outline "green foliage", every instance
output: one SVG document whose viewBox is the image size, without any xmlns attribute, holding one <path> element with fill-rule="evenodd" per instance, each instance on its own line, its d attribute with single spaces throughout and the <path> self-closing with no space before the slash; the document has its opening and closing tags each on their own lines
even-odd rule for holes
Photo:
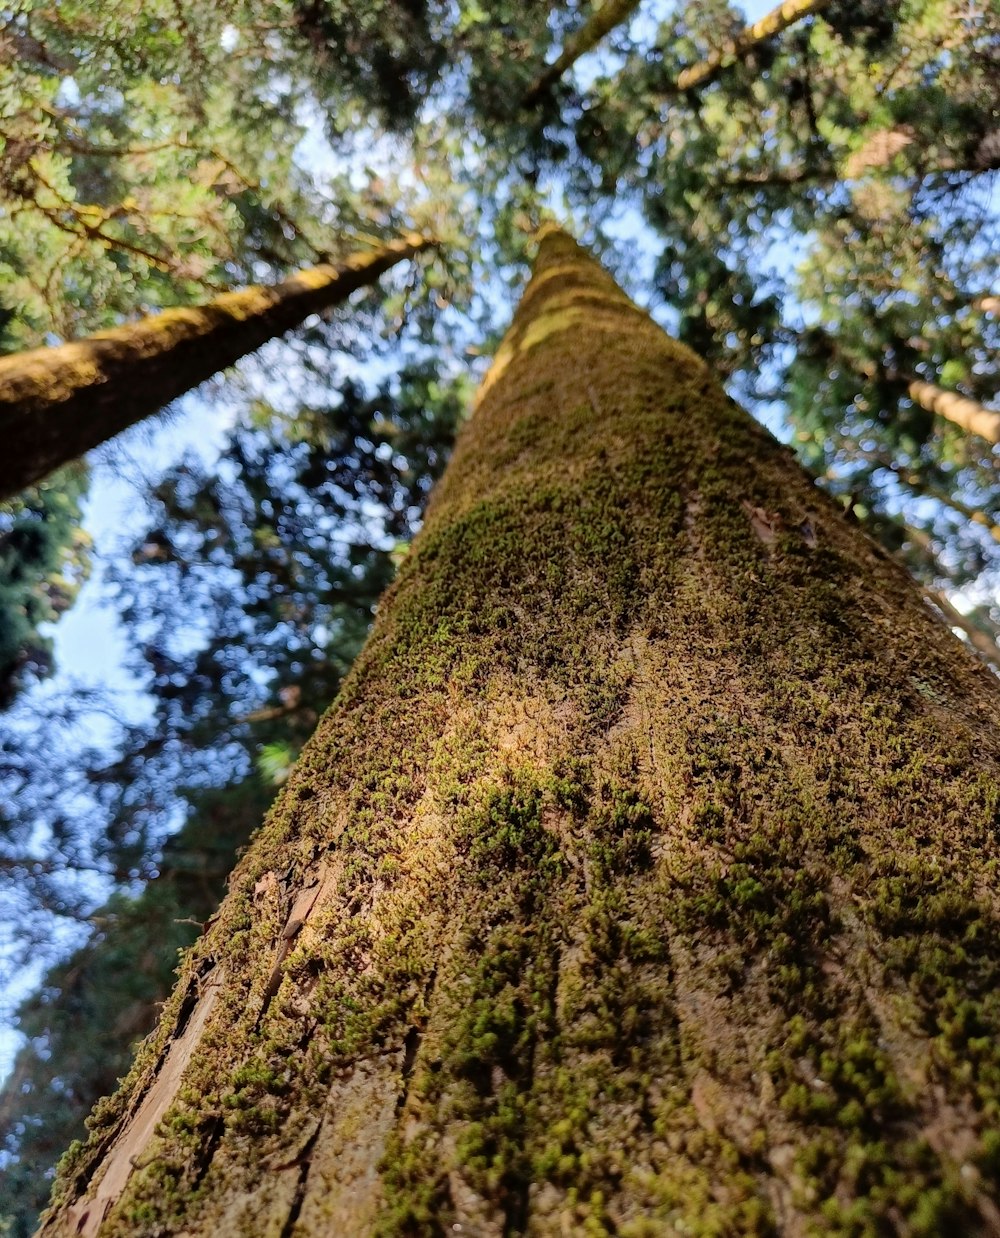
<svg viewBox="0 0 1000 1238">
<path fill-rule="evenodd" d="M 414 120 L 423 99 L 446 65 L 447 45 L 433 34 L 430 10 L 442 7 L 423 0 L 370 0 L 362 5 L 342 0 L 294 0 L 295 21 L 314 49 L 323 73 L 348 86 L 359 105 L 371 109 L 390 128 L 399 128 Z"/>
<path fill-rule="evenodd" d="M 52 670 L 51 637 L 41 630 L 71 606 L 88 570 L 89 537 L 79 526 L 81 496 L 86 482 L 82 470 L 70 468 L 0 507 L 0 709 L 9 705 L 25 681 L 45 676 Z"/>
</svg>

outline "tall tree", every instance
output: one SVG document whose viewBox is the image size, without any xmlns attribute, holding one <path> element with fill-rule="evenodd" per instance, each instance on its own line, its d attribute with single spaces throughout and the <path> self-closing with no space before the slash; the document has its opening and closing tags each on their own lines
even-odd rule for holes
<svg viewBox="0 0 1000 1238">
<path fill-rule="evenodd" d="M 978 510 L 993 507 L 1000 496 L 988 445 L 965 437 L 915 402 L 907 386 L 918 378 L 992 410 L 1000 386 L 996 322 L 970 308 L 995 286 L 997 220 L 988 207 L 995 121 L 997 23 L 995 5 L 921 0 L 907 5 L 832 4 L 730 69 L 713 90 L 673 97 L 660 111 L 649 107 L 664 79 L 672 80 L 726 29 L 727 4 L 684 5 L 660 31 L 655 55 L 638 47 L 613 80 L 595 83 L 575 131 L 586 160 L 579 190 L 598 182 L 621 199 L 634 192 L 663 244 L 656 280 L 667 305 L 679 314 L 678 334 L 730 378 L 733 391 L 768 418 L 781 417 L 804 459 L 934 589 L 971 585 L 980 601 L 996 609 L 996 547 L 930 497 L 933 489 Z M 894 471 L 868 464 L 871 449 L 930 485 L 927 495 L 901 494 Z M 813 356 L 816 324 L 835 340 L 841 361 Z M 931 535 L 918 550 L 907 532 Z"/>
<path fill-rule="evenodd" d="M 1000 919 L 990 888 L 997 857 L 998 685 L 926 610 L 908 581 L 814 486 L 786 451 L 725 398 L 703 361 L 662 333 L 566 235 L 551 232 L 417 543 L 355 669 L 236 873 L 218 918 L 188 958 L 173 998 L 120 1093 L 94 1113 L 89 1144 L 69 1154 L 43 1234 L 394 1233 L 655 1230 L 994 1233 L 997 1213 Z"/>
<path fill-rule="evenodd" d="M 0 431 L 7 446 L 0 469 L 0 499 L 12 495 L 158 410 L 232 363 L 315 314 L 338 305 L 398 263 L 434 243 L 412 235 L 334 263 L 304 270 L 275 286 L 257 286 L 223 295 L 205 306 L 170 310 L 62 346 L 0 358 Z"/>
</svg>

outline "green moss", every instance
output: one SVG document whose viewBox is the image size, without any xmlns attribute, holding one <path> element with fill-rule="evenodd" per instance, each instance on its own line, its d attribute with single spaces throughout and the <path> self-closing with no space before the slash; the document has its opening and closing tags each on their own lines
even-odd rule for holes
<svg viewBox="0 0 1000 1238">
<path fill-rule="evenodd" d="M 539 881 L 555 879 L 559 876 L 561 861 L 556 840 L 543 824 L 544 789 L 526 782 L 521 785 L 499 790 L 491 794 L 483 806 L 465 814 L 458 826 L 459 847 L 468 854 L 476 880 L 486 884 L 502 879 L 504 872 L 521 867 L 531 868 Z"/>
<path fill-rule="evenodd" d="M 658 832 L 652 810 L 635 788 L 617 783 L 606 783 L 600 788 L 598 804 L 588 823 L 593 837 L 591 856 L 598 870 L 605 879 L 614 874 L 625 874 L 647 870 L 651 866 L 653 843 Z"/>
<path fill-rule="evenodd" d="M 994 1192 L 1000 1154 L 989 1138 L 1000 1103 L 1000 944 L 992 901 L 998 868 L 997 742 L 976 715 L 995 717 L 997 697 L 885 561 L 793 467 L 788 454 L 722 397 L 701 365 L 631 309 L 619 315 L 605 279 L 562 245 L 524 310 L 548 314 L 544 333 L 516 323 L 506 366 L 483 399 L 335 710 L 326 717 L 233 882 L 232 895 L 198 958 L 216 958 L 231 980 L 214 1031 L 163 1126 L 164 1165 L 129 1187 L 147 1233 L 195 1181 L 191 1216 L 210 1229 L 217 1200 L 244 1197 L 273 1162 L 294 1154 L 307 1116 L 324 1113 L 331 1141 L 353 1137 L 331 1096 L 344 1080 L 373 1079 L 371 1108 L 392 1115 L 372 1208 L 380 1234 L 445 1234 L 453 1224 L 538 1231 L 768 1235 L 777 1229 L 771 1202 L 803 1233 L 972 1232 L 972 1188 L 952 1155 L 958 1147 Z M 325 873 L 326 893 L 282 965 L 281 985 L 262 1015 L 262 998 L 295 894 Z M 219 1155 L 201 1177 L 196 1144 L 224 1112 Z M 121 1101 L 69 1172 L 80 1174 L 129 1104 Z M 596 286 L 600 310 L 566 333 L 564 311 L 598 304 L 581 283 Z M 170 1038 L 165 1030 L 144 1060 L 147 1072 Z"/>
</svg>

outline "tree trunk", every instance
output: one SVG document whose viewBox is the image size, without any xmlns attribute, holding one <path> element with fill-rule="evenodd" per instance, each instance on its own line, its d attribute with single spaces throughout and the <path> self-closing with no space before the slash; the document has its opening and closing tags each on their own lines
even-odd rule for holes
<svg viewBox="0 0 1000 1238">
<path fill-rule="evenodd" d="M 223 295 L 203 307 L 171 309 L 77 341 L 0 358 L 0 500 L 10 496 L 153 413 L 245 355 L 314 314 L 344 301 L 352 292 L 371 283 L 392 266 L 433 243 L 411 235 L 376 251 L 352 256 L 339 266 L 323 265 L 301 271 L 274 287 L 256 286 Z"/>
<path fill-rule="evenodd" d="M 227 902 L 184 966 L 176 992 L 121 1091 L 94 1114 L 90 1142 L 66 1157 L 44 1235 L 421 1235 L 998 1233 L 1000 1071 L 999 684 L 926 607 L 908 578 L 812 484 L 790 453 L 727 399 L 702 361 L 666 336 L 566 235 L 552 231 L 411 554 L 382 606 L 370 641 L 233 878 Z"/>
<path fill-rule="evenodd" d="M 945 418 L 968 433 L 977 435 L 994 444 L 1000 443 L 1000 412 L 989 409 L 976 401 L 921 380 L 912 380 L 907 389 L 910 398 L 927 411 Z"/>
<path fill-rule="evenodd" d="M 779 34 L 803 18 L 819 12 L 829 0 L 786 0 L 758 21 L 744 28 L 735 38 L 728 41 L 701 61 L 689 66 L 680 73 L 674 86 L 674 93 L 700 88 L 710 83 L 723 71 L 741 60 L 756 46 Z"/>
<path fill-rule="evenodd" d="M 524 96 L 523 106 L 533 107 L 552 90 L 555 85 L 576 62 L 595 47 L 616 27 L 626 20 L 639 7 L 639 0 L 604 0 L 599 8 L 594 12 L 580 29 L 570 36 L 556 60 L 543 71 Z"/>
</svg>

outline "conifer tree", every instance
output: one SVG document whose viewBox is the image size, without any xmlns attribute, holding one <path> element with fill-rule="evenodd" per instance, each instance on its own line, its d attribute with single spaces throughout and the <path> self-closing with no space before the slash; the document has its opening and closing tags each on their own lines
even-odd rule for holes
<svg viewBox="0 0 1000 1238">
<path fill-rule="evenodd" d="M 927 610 L 909 580 L 814 485 L 786 450 L 726 398 L 704 362 L 665 335 L 566 234 L 552 231 L 418 537 L 360 659 L 233 878 L 226 903 L 188 960 L 162 1021 L 120 1092 L 93 1115 L 90 1143 L 67 1156 L 43 1235 L 476 1233 L 827 1232 L 994 1233 L 999 1194 L 1000 919 L 991 890 L 997 855 L 998 685 Z"/>
</svg>

